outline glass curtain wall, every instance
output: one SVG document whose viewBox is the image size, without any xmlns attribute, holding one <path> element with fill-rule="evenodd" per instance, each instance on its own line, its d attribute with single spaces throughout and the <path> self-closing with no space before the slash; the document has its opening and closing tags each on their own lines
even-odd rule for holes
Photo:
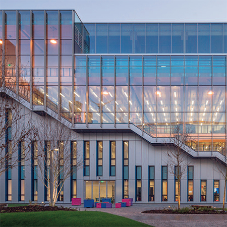
<svg viewBox="0 0 227 227">
<path fill-rule="evenodd" d="M 130 123 L 134 124 L 154 137 L 169 137 L 174 136 L 176 125 L 179 125 L 183 132 L 189 134 L 187 145 L 198 151 L 218 151 L 224 154 L 226 143 L 226 112 L 225 114 L 226 102 L 225 98 L 226 90 L 226 56 L 135 56 L 121 55 L 114 56 L 110 55 L 106 56 L 77 56 L 75 58 L 76 66 L 75 81 L 75 99 L 77 112 L 75 115 L 75 123 L 100 124 L 108 124 Z M 88 103 L 88 111 L 85 104 Z M 86 111 L 88 117 L 86 122 Z"/>
<path fill-rule="evenodd" d="M 19 95 L 21 96 L 28 101 L 30 101 L 30 45 L 30 33 L 30 11 L 20 11 L 18 12 L 19 32 L 19 66 L 18 70 L 19 82 Z"/>
<path fill-rule="evenodd" d="M 33 85 L 33 105 L 44 105 L 44 90 L 45 92 L 44 83 L 44 79 L 46 72 L 44 68 L 44 64 L 46 51 L 45 42 L 46 42 L 45 37 L 46 33 L 44 29 L 45 22 L 45 18 L 44 11 L 33 11 L 32 14 L 32 63 Z"/>
<path fill-rule="evenodd" d="M 4 45 L 5 51 L 5 57 L 4 61 L 5 65 L 4 64 L 5 76 L 5 86 L 12 90 L 16 93 L 16 80 L 17 66 L 18 64 L 16 60 L 16 56 L 18 56 L 16 47 L 17 41 L 16 27 L 17 21 L 17 12 L 15 11 L 5 11 L 5 41 Z"/>
<path fill-rule="evenodd" d="M 124 23 L 113 24 L 103 23 L 105 24 L 94 23 L 84 24 L 90 36 L 89 44 L 90 46 L 90 53 L 108 53 L 112 54 L 123 53 L 197 53 L 227 53 L 227 24 L 219 23 L 208 23 L 204 24 L 188 23 L 141 23 L 132 23 L 128 24 Z"/>
</svg>

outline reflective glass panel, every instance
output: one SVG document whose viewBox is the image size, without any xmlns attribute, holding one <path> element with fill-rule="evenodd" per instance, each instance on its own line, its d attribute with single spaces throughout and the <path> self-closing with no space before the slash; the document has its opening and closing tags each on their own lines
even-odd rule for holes
<svg viewBox="0 0 227 227">
<path fill-rule="evenodd" d="M 224 24 L 224 53 L 227 53 L 227 24 Z"/>
<path fill-rule="evenodd" d="M 147 112 L 155 112 L 156 110 L 156 98 L 157 94 L 156 93 L 156 87 L 154 86 L 144 86 L 144 111 Z"/>
<path fill-rule="evenodd" d="M 72 55 L 72 40 L 61 40 L 61 55 Z"/>
<path fill-rule="evenodd" d="M 183 85 L 184 83 L 184 57 L 182 56 L 171 56 L 171 85 Z"/>
<path fill-rule="evenodd" d="M 205 117 L 206 113 L 206 112 L 210 112 L 211 110 L 211 101 L 214 94 L 214 92 L 212 91 L 210 86 L 200 86 L 199 89 L 199 110 L 201 113 L 202 111 Z"/>
<path fill-rule="evenodd" d="M 109 112 L 113 113 L 114 111 L 114 87 L 112 86 L 103 86 L 102 89 L 102 101 L 101 103 L 102 107 L 102 111 L 105 112 Z"/>
<path fill-rule="evenodd" d="M 19 11 L 19 39 L 30 39 L 30 11 Z"/>
<path fill-rule="evenodd" d="M 158 53 L 158 24 L 146 24 L 146 53 Z"/>
<path fill-rule="evenodd" d="M 130 106 L 130 112 L 142 112 L 142 87 L 140 86 L 130 86 L 130 102 L 129 100 Z"/>
<path fill-rule="evenodd" d="M 86 112 L 86 86 L 75 86 L 74 94 L 75 100 L 75 112 Z"/>
<path fill-rule="evenodd" d="M 133 29 L 133 25 L 131 24 L 122 24 L 121 27 L 121 53 L 132 53 L 132 45 L 134 40 Z"/>
<path fill-rule="evenodd" d="M 198 56 L 185 56 L 185 85 L 198 85 Z"/>
<path fill-rule="evenodd" d="M 128 56 L 116 56 L 116 85 L 127 85 L 128 83 Z"/>
<path fill-rule="evenodd" d="M 33 40 L 33 55 L 44 55 L 44 40 Z"/>
<path fill-rule="evenodd" d="M 171 53 L 171 24 L 159 24 L 159 53 Z"/>
<path fill-rule="evenodd" d="M 172 53 L 183 53 L 184 51 L 184 24 L 172 24 Z"/>
<path fill-rule="evenodd" d="M 214 116 L 217 113 L 221 112 L 225 112 L 225 104 L 226 106 L 225 97 L 225 87 L 223 86 L 213 86 L 213 112 L 215 112 Z"/>
<path fill-rule="evenodd" d="M 144 56 L 143 62 L 144 70 L 144 85 L 156 85 L 156 56 Z"/>
<path fill-rule="evenodd" d="M 107 48 L 108 32 L 108 25 L 106 24 L 96 24 L 96 53 L 107 53 Z"/>
<path fill-rule="evenodd" d="M 114 56 L 102 56 L 102 84 L 105 85 L 114 85 Z"/>
<path fill-rule="evenodd" d="M 185 24 L 185 35 L 186 49 L 186 53 L 197 53 L 197 24 Z"/>
<path fill-rule="evenodd" d="M 8 56 L 6 55 L 11 55 L 15 56 L 14 59 L 16 56 L 16 40 L 5 40 L 5 55 Z"/>
<path fill-rule="evenodd" d="M 19 40 L 19 55 L 30 55 L 30 40 Z"/>
<path fill-rule="evenodd" d="M 186 86 L 185 89 L 185 108 L 186 112 L 191 112 L 192 114 L 198 112 L 198 87 L 196 86 Z"/>
<path fill-rule="evenodd" d="M 5 25 L 6 23 L 5 30 L 5 38 L 8 39 L 16 39 L 16 11 L 5 11 Z"/>
<path fill-rule="evenodd" d="M 175 113 L 179 112 L 183 112 L 184 98 L 183 87 L 181 86 L 172 86 L 171 89 L 171 112 L 175 112 Z M 183 121 L 183 119 L 180 120 Z"/>
<path fill-rule="evenodd" d="M 211 53 L 223 53 L 223 24 L 211 24 Z"/>
<path fill-rule="evenodd" d="M 84 24 L 86 29 L 87 29 L 87 30 L 89 34 L 89 45 L 90 53 L 95 53 L 95 36 L 96 28 L 96 24 Z"/>
<path fill-rule="evenodd" d="M 47 39 L 57 39 L 58 37 L 58 12 L 56 11 L 47 11 Z"/>
<path fill-rule="evenodd" d="M 142 85 L 142 57 L 140 56 L 131 56 L 130 59 L 130 85 Z"/>
<path fill-rule="evenodd" d="M 199 85 L 211 85 L 211 67 L 212 65 L 211 56 L 200 56 L 199 59 Z"/>
<path fill-rule="evenodd" d="M 225 83 L 225 75 L 226 75 L 225 71 L 225 67 L 226 63 L 225 65 L 226 57 L 224 56 L 213 56 L 213 85 L 224 85 Z"/>
<path fill-rule="evenodd" d="M 33 38 L 36 39 L 44 39 L 44 12 L 42 11 L 33 11 Z"/>
<path fill-rule="evenodd" d="M 75 84 L 78 85 L 86 85 L 86 56 L 75 56 Z"/>
<path fill-rule="evenodd" d="M 199 24 L 198 27 L 198 53 L 210 53 L 210 24 Z"/>
<path fill-rule="evenodd" d="M 100 85 L 100 56 L 88 56 L 88 75 L 89 85 Z"/>
<path fill-rule="evenodd" d="M 61 34 L 61 39 L 72 39 L 72 11 L 60 11 L 60 18 Z"/>
<path fill-rule="evenodd" d="M 0 39 L 2 39 L 2 11 L 0 11 Z M 1 54 L 0 53 L 0 55 L 1 55 Z"/>
<path fill-rule="evenodd" d="M 157 89 L 156 93 L 157 101 L 157 112 L 166 113 L 170 112 L 170 87 L 168 86 L 158 86 Z"/>
<path fill-rule="evenodd" d="M 99 114 L 100 110 L 100 87 L 92 86 L 90 86 L 89 89 L 89 112 L 98 112 Z"/>
<path fill-rule="evenodd" d="M 120 53 L 120 24 L 109 24 L 108 27 L 108 53 Z"/>
<path fill-rule="evenodd" d="M 145 24 L 134 24 L 134 34 L 135 44 L 135 48 L 134 53 L 144 53 L 145 51 Z"/>
<path fill-rule="evenodd" d="M 170 57 L 168 56 L 158 56 L 157 60 L 158 64 L 157 69 L 157 84 L 160 85 L 170 85 Z"/>
<path fill-rule="evenodd" d="M 128 87 L 124 86 L 116 86 L 116 112 L 128 112 Z"/>
</svg>

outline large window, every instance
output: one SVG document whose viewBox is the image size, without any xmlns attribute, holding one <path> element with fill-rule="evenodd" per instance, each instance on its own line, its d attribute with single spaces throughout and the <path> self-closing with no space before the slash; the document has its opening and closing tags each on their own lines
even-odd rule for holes
<svg viewBox="0 0 227 227">
<path fill-rule="evenodd" d="M 5 200 L 7 201 L 11 201 L 12 199 L 12 140 L 12 133 L 11 135 L 12 129 L 12 120 L 13 122 L 12 115 L 12 110 L 10 109 L 6 109 L 6 116 L 5 114 L 6 120 L 6 149 L 5 151 L 6 155 L 5 170 L 6 168 L 5 175 L 5 182 L 6 186 L 5 195 Z"/>
<path fill-rule="evenodd" d="M 187 168 L 188 174 L 187 172 L 188 176 L 188 201 L 193 201 L 193 197 L 194 185 L 194 166 L 188 166 L 188 170 Z"/>
<path fill-rule="evenodd" d="M 206 195 L 207 197 L 207 181 L 205 180 L 201 180 L 201 201 L 206 201 L 207 200 Z"/>
<path fill-rule="evenodd" d="M 97 176 L 102 176 L 103 174 L 103 143 L 102 141 L 98 141 L 97 144 Z"/>
<path fill-rule="evenodd" d="M 180 196 L 181 199 L 181 167 L 179 166 L 175 166 L 174 170 L 175 182 L 175 201 L 178 201 Z M 180 190 L 180 194 L 179 192 Z"/>
<path fill-rule="evenodd" d="M 32 179 L 31 184 L 32 192 L 31 197 L 32 201 L 38 201 L 38 143 L 37 141 L 33 141 L 32 144 L 32 154 L 31 158 L 32 170 Z"/>
<path fill-rule="evenodd" d="M 162 166 L 161 176 L 162 184 L 162 196 L 161 201 L 167 201 L 168 199 L 168 166 Z"/>
<path fill-rule="evenodd" d="M 123 144 L 123 198 L 128 198 L 129 196 L 129 143 L 128 141 L 124 141 Z"/>
<path fill-rule="evenodd" d="M 110 176 L 115 176 L 116 174 L 116 143 L 115 141 L 111 141 L 110 144 Z"/>
<path fill-rule="evenodd" d="M 71 141 L 71 172 L 72 170 L 71 175 L 71 198 L 76 198 L 77 194 L 77 180 L 76 182 L 77 176 L 77 142 L 73 141 L 72 143 Z"/>
<path fill-rule="evenodd" d="M 24 145 L 25 146 L 24 142 L 19 142 L 19 146 L 18 161 L 18 173 L 19 171 L 18 177 L 19 175 L 18 184 L 18 201 L 24 201 L 25 199 L 25 149 Z"/>
<path fill-rule="evenodd" d="M 136 201 L 141 201 L 142 199 L 142 167 L 140 166 L 136 166 Z"/>
<path fill-rule="evenodd" d="M 148 201 L 154 201 L 155 197 L 155 181 L 154 183 L 155 177 L 155 167 L 153 166 L 149 166 L 149 196 Z"/>
<path fill-rule="evenodd" d="M 90 174 L 90 145 L 89 141 L 85 141 L 84 144 L 84 176 L 89 176 Z"/>
<path fill-rule="evenodd" d="M 218 184 L 220 184 L 219 180 L 214 180 L 214 189 L 213 194 L 214 192 L 213 199 L 213 200 L 218 202 L 220 199 L 220 190 L 219 192 L 220 185 Z"/>
</svg>

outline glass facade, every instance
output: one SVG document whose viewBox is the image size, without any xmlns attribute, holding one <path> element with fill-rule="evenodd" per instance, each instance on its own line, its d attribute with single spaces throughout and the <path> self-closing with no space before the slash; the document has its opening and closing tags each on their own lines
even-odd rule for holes
<svg viewBox="0 0 227 227">
<path fill-rule="evenodd" d="M 187 145 L 198 151 L 217 151 L 225 155 L 226 145 L 226 101 L 227 83 L 226 79 L 227 23 L 150 23 L 84 24 L 79 19 L 75 11 L 60 10 L 38 11 L 0 11 L 0 25 L 5 27 L 0 32 L 0 53 L 1 60 L 0 84 L 10 89 L 29 102 L 31 107 L 40 106 L 53 110 L 61 117 L 72 123 L 75 128 L 79 124 L 100 126 L 104 124 L 133 124 L 153 137 L 170 137 L 174 134 L 175 126 L 180 124 L 184 132 L 190 135 Z"/>
<path fill-rule="evenodd" d="M 90 36 L 89 45 L 90 49 L 90 53 L 102 54 L 107 53 L 115 54 L 120 53 L 198 53 L 226 53 L 227 49 L 227 23 L 206 23 L 202 24 L 192 23 L 132 23 L 128 24 L 124 23 L 119 23 L 115 24 L 109 23 L 102 24 L 98 23 L 84 23 L 85 26 Z"/>
<path fill-rule="evenodd" d="M 128 55 L 106 56 L 77 56 L 75 58 L 76 66 L 75 81 L 79 81 L 76 87 L 79 91 L 85 91 L 88 95 L 76 93 L 77 104 L 79 107 L 75 116 L 75 122 L 79 123 L 96 124 L 119 124 L 130 123 L 134 124 L 145 131 L 153 137 L 171 137 L 174 131 L 176 125 L 181 125 L 183 130 L 189 134 L 191 138 L 188 143 L 194 150 L 203 151 L 218 151 L 224 154 L 226 142 L 226 116 L 225 112 L 226 104 L 225 96 L 226 92 L 226 56 L 216 55 L 202 55 L 196 56 L 178 55 L 162 56 L 158 55 L 154 56 L 145 55 L 141 56 Z M 78 71 L 88 72 L 87 79 L 81 80 L 85 74 L 81 76 Z M 86 80 L 88 83 L 86 87 Z"/>
</svg>

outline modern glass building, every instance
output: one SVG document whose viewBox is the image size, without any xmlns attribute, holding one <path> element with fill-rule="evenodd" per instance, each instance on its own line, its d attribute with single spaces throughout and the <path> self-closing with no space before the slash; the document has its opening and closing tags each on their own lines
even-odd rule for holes
<svg viewBox="0 0 227 227">
<path fill-rule="evenodd" d="M 72 132 L 72 141 L 79 143 L 78 152 L 83 158 L 83 167 L 77 170 L 78 174 L 69 178 L 64 185 L 64 195 L 60 200 L 65 203 L 69 203 L 72 197 L 89 198 L 110 197 L 116 201 L 129 197 L 137 202 L 150 203 L 172 203 L 177 201 L 176 178 L 170 170 L 167 144 L 178 145 L 173 139 L 179 128 L 181 133 L 189 137 L 181 149 L 184 156 L 185 168 L 181 184 L 181 199 L 183 203 L 216 202 L 223 201 L 225 180 L 217 169 L 226 167 L 227 78 L 226 74 L 227 64 L 227 23 L 95 23 L 83 24 L 74 10 L 30 10 L 2 11 L 0 13 L 0 60 L 1 64 L 0 79 L 1 91 L 12 97 L 16 94 L 23 99 L 23 105 L 30 111 L 34 112 L 34 119 L 46 114 L 66 125 Z M 41 202 L 46 200 L 43 186 L 38 187 L 35 194 L 25 190 L 22 201 L 35 200 Z M 8 185 L 5 191 L 1 191 L 1 201 L 17 201 L 16 191 L 9 193 Z M 9 179 L 7 174 L 0 178 L 5 185 Z M 28 177 L 24 179 L 30 185 L 32 180 Z"/>
</svg>

